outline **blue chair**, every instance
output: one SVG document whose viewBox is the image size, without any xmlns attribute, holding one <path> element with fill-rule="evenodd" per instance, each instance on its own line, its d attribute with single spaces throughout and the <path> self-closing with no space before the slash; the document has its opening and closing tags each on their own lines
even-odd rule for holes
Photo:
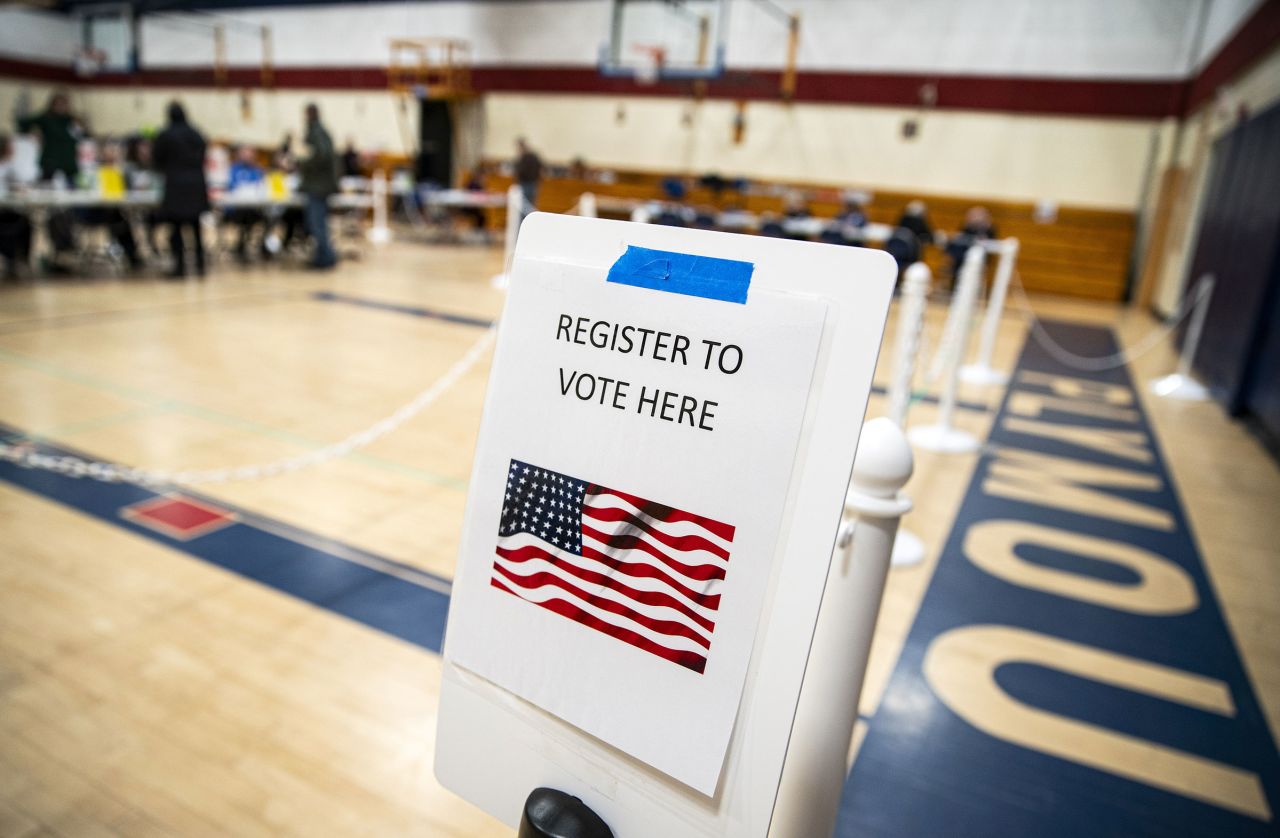
<svg viewBox="0 0 1280 838">
<path fill-rule="evenodd" d="M 850 243 L 844 235 L 842 230 L 839 225 L 833 224 L 823 229 L 817 240 L 822 243 L 838 245 L 847 245 Z"/>
<path fill-rule="evenodd" d="M 687 193 L 687 189 L 683 180 L 676 178 L 667 178 L 660 183 L 665 196 L 670 200 L 677 201 L 683 200 Z"/>
<path fill-rule="evenodd" d="M 683 215 L 674 209 L 670 208 L 665 208 L 654 218 L 654 223 L 662 226 L 683 227 L 688 226 Z"/>
</svg>

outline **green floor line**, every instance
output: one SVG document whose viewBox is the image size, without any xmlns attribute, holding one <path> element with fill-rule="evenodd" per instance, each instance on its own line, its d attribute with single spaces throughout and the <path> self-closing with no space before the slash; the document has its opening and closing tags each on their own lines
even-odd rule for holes
<svg viewBox="0 0 1280 838">
<path fill-rule="evenodd" d="M 34 439 L 47 439 L 52 440 L 57 437 L 93 432 L 133 420 L 146 418 L 167 412 L 166 408 L 154 405 L 144 407 L 93 419 L 67 423 L 33 430 L 27 433 L 28 437 Z"/>
</svg>

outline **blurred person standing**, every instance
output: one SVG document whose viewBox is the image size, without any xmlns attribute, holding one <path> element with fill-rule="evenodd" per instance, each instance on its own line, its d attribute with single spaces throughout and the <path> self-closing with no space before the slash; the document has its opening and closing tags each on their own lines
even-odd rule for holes
<svg viewBox="0 0 1280 838">
<path fill-rule="evenodd" d="M 38 133 L 40 140 L 40 153 L 39 162 L 42 180 L 53 181 L 60 172 L 69 186 L 74 186 L 79 172 L 77 160 L 77 147 L 82 134 L 81 126 L 71 112 L 69 94 L 59 91 L 52 94 L 45 110 L 37 115 L 16 118 L 19 133 Z"/>
<path fill-rule="evenodd" d="M 543 174 L 544 166 L 538 154 L 530 147 L 525 138 L 519 137 L 516 143 L 518 152 L 514 167 L 516 181 L 524 198 L 525 205 L 522 209 L 521 216 L 525 216 L 536 209 L 536 202 L 540 184 Z"/>
<path fill-rule="evenodd" d="M 28 264 L 32 237 L 32 227 L 25 215 L 8 209 L 0 208 L 0 255 L 4 260 L 4 271 L 0 276 L 0 280 L 14 279 L 18 277 L 19 266 Z M 8 136 L 0 134 L 0 197 L 7 196 L 14 185 L 16 178 L 13 169 L 11 141 Z"/>
<path fill-rule="evenodd" d="M 321 123 L 318 107 L 313 103 L 306 106 L 305 113 L 307 126 L 304 141 L 309 148 L 309 155 L 298 163 L 301 177 L 300 188 L 306 199 L 305 209 L 307 229 L 314 242 L 315 248 L 309 267 L 316 269 L 331 269 L 338 261 L 330 241 L 328 218 L 328 198 L 338 191 L 338 161 L 331 137 Z"/>
<path fill-rule="evenodd" d="M 19 133 L 38 135 L 40 143 L 39 167 L 41 179 L 75 188 L 79 173 L 77 155 L 78 145 L 84 131 L 71 111 L 69 95 L 63 91 L 56 91 L 50 96 L 45 111 L 31 116 L 19 116 L 16 121 Z M 67 273 L 68 269 L 56 261 L 57 257 L 71 253 L 75 246 L 75 233 L 73 216 L 68 211 L 50 213 L 46 223 L 47 233 L 53 247 L 55 261 L 46 266 L 54 273 Z"/>
<path fill-rule="evenodd" d="M 171 224 L 170 243 L 174 264 L 170 277 L 178 280 L 186 275 L 185 245 L 183 238 L 184 228 L 191 230 L 197 275 L 203 276 L 205 271 L 205 257 L 200 227 L 200 216 L 210 208 L 204 168 L 206 148 L 205 138 L 188 121 L 182 105 L 175 100 L 168 107 L 168 126 L 157 136 L 152 149 L 152 158 L 156 169 L 163 179 L 163 193 L 160 209 L 160 219 Z"/>
</svg>

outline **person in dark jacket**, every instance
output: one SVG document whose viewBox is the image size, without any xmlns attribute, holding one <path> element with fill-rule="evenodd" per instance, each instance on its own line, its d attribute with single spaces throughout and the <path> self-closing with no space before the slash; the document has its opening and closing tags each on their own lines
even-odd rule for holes
<svg viewBox="0 0 1280 838">
<path fill-rule="evenodd" d="M 318 269 L 329 269 L 337 263 L 337 257 L 329 239 L 328 210 L 328 198 L 338 191 L 338 160 L 331 137 L 321 123 L 318 107 L 314 104 L 307 104 L 305 111 L 307 128 L 304 142 L 309 148 L 309 155 L 298 164 L 301 180 L 299 188 L 306 198 L 305 210 L 308 232 L 314 241 L 315 249 L 309 266 Z"/>
<path fill-rule="evenodd" d="M 61 172 L 66 179 L 69 186 L 74 186 L 78 173 L 77 148 L 81 131 L 78 122 L 72 114 L 68 94 L 56 91 L 50 98 L 48 106 L 44 112 L 16 120 L 19 133 L 39 132 L 41 146 L 39 162 L 42 180 L 53 180 L 57 172 Z"/>
<path fill-rule="evenodd" d="M 928 220 L 926 204 L 920 200 L 912 200 L 906 206 L 898 221 L 898 227 L 907 229 L 917 238 L 921 251 L 926 247 L 934 243 L 934 232 Z"/>
<path fill-rule="evenodd" d="M 348 138 L 346 148 L 342 155 L 342 173 L 344 177 L 363 177 L 363 172 L 360 156 L 357 150 L 353 139 Z"/>
<path fill-rule="evenodd" d="M 514 167 L 516 180 L 524 197 L 525 205 L 522 213 L 522 217 L 533 211 L 536 207 L 537 197 L 544 167 L 540 158 L 523 137 L 517 139 L 517 157 Z"/>
<path fill-rule="evenodd" d="M 185 245 L 183 239 L 184 228 L 191 230 L 197 273 L 202 276 L 205 270 L 205 258 L 200 229 L 200 216 L 210 208 L 204 169 L 206 148 L 205 138 L 188 123 L 184 108 L 176 100 L 168 106 L 168 126 L 157 136 L 152 149 L 153 165 L 163 179 L 163 195 L 159 210 L 161 218 L 171 224 L 170 245 L 174 260 L 171 278 L 180 278 L 186 275 Z"/>
</svg>

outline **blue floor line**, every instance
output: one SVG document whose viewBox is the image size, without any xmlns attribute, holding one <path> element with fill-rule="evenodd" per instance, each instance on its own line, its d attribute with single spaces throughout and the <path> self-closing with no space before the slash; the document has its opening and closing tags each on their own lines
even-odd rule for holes
<svg viewBox="0 0 1280 838">
<path fill-rule="evenodd" d="M 451 586 L 449 580 L 413 567 L 233 506 L 177 486 L 142 487 L 67 476 L 0 461 L 0 479 L 161 544 L 437 653 L 441 648 Z M 234 512 L 237 520 L 232 525 L 184 541 L 121 516 L 122 508 L 164 495 L 181 495 Z M 64 447 L 43 444 L 36 446 L 41 453 L 57 456 L 85 456 Z M 22 441 L 20 430 L 0 424 L 0 438 L 7 442 Z"/>
<path fill-rule="evenodd" d="M 494 321 L 476 317 L 440 311 L 428 308 L 339 294 L 326 291 L 318 291 L 311 294 L 314 300 L 326 302 L 336 302 L 376 310 L 403 314 L 421 318 L 433 319 L 456 324 L 485 328 L 491 327 Z"/>
<path fill-rule="evenodd" d="M 866 838 L 925 835 L 970 836 L 1192 835 L 1275 836 L 1280 794 L 1280 757 L 1207 572 L 1157 439 L 1126 368 L 1088 374 L 1062 365 L 1033 340 L 1027 341 L 912 625 L 845 787 L 836 835 Z M 1070 578 L 1136 595 L 1144 579 L 1102 549 L 1140 551 L 1187 581 L 1196 594 L 1192 605 L 1163 612 L 1090 599 Z M 1010 411 L 1010 394 L 1052 395 L 1055 376 L 1129 391 L 1133 418 L 1104 419 L 1048 408 L 1032 422 Z M 1146 661 L 1216 684 L 1229 693 L 1229 714 L 1119 686 L 1106 675 Z M 1218 799 L 1210 781 L 1197 782 L 1186 765 L 1176 770 L 1186 789 L 1132 775 L 1136 742 L 1183 753 L 1257 779 Z M 1119 348 L 1109 328 L 1048 321 L 1054 341 L 1090 358 L 1109 355 Z M 1042 459 L 1019 477 L 1009 470 L 1026 454 L 1147 478 L 1150 488 L 1113 488 Z M 1121 458 L 1106 447 L 1085 447 L 1080 433 L 1122 433 L 1151 455 L 1144 461 Z M 991 631 L 1021 640 L 990 662 L 966 656 L 964 643 L 992 644 Z M 1056 661 L 1081 646 L 1108 660 L 1106 671 L 1060 669 Z M 995 573 L 1010 562 L 974 550 L 1007 550 L 1040 576 Z M 1084 491 L 1097 494 L 1089 514 L 1076 510 L 1065 500 Z M 1107 750 L 1080 742 L 1078 723 L 1095 735 L 1111 735 Z M 1135 504 L 1157 515 L 1144 524 L 1116 513 Z M 996 695 L 966 704 L 974 684 L 988 684 Z M 1008 720 L 1013 714 L 1038 713 L 1034 730 Z M 949 669 L 929 656 L 941 648 L 953 650 Z M 1064 581 L 1061 588 L 1035 586 L 1047 573 Z M 989 540 L 995 531 L 1018 540 L 1004 547 Z M 1060 546 L 1081 534 L 1092 539 L 1080 548 Z M 1032 426 L 1068 434 L 1057 438 L 1030 433 Z M 988 540 L 969 540 L 980 526 Z"/>
</svg>

